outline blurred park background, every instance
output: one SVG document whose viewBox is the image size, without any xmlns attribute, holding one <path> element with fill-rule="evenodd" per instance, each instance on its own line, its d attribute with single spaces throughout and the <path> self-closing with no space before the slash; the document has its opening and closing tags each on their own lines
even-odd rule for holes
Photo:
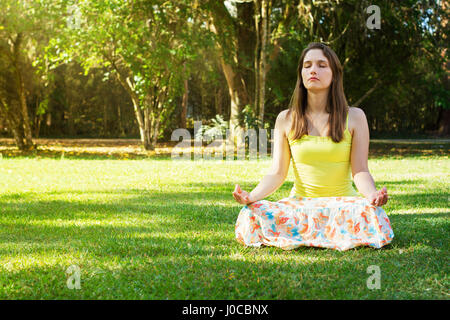
<svg viewBox="0 0 450 320">
<path fill-rule="evenodd" d="M 162 1 L 84 0 L 1 0 L 0 28 L 0 136 L 2 146 L 17 146 L 3 149 L 13 152 L 37 149 L 48 142 L 37 138 L 103 139 L 114 138 L 137 139 L 141 149 L 150 151 L 171 141 L 171 134 L 177 128 L 185 128 L 194 134 L 194 121 L 202 121 L 202 132 L 209 130 L 225 133 L 226 129 L 272 128 L 279 111 L 286 109 L 296 82 L 296 70 L 301 52 L 309 42 L 317 41 L 325 43 L 335 50 L 344 68 L 344 88 L 349 104 L 363 109 L 367 116 L 372 138 L 444 138 L 450 135 L 450 118 L 448 68 L 448 4 L 444 1 L 362 1 L 248 0 L 231 1 L 189 0 Z"/>
</svg>

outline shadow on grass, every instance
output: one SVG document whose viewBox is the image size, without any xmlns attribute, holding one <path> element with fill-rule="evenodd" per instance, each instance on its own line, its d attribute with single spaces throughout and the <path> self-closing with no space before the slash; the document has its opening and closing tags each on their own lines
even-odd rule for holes
<svg viewBox="0 0 450 320">
<path fill-rule="evenodd" d="M 229 201 L 229 194 L 223 191 L 224 184 L 209 184 L 207 191 L 163 193 L 135 189 L 131 190 L 52 192 L 47 195 L 59 195 L 79 193 L 118 195 L 114 201 L 86 203 L 82 201 L 38 200 L 36 195 L 2 195 L 0 199 L 0 257 L 21 258 L 16 271 L 7 273 L 1 265 L 0 284 L 5 288 L 0 293 L 1 298 L 62 299 L 69 298 L 98 299 L 324 299 L 397 298 L 401 299 L 422 298 L 445 298 L 445 279 L 448 262 L 449 226 L 448 213 L 401 214 L 389 215 L 395 236 L 391 244 L 380 249 L 361 247 L 342 252 L 319 248 L 303 247 L 290 251 L 272 247 L 246 248 L 235 240 L 234 227 L 240 207 L 194 204 L 195 199 Z M 81 267 L 82 290 L 69 290 L 66 286 L 66 269 L 71 263 Z M 382 272 L 382 286 L 380 290 L 367 290 L 367 268 L 371 265 L 378 265 Z M 414 206 L 404 195 L 395 198 L 402 207 Z M 426 200 L 430 195 L 421 195 L 420 202 L 432 206 Z M 434 206 L 445 204 L 439 200 Z M 14 283 L 14 288 L 4 285 Z"/>
<path fill-rule="evenodd" d="M 235 203 L 234 206 L 215 205 L 208 201 L 230 201 L 230 194 L 216 190 L 198 193 L 190 192 L 177 192 L 171 193 L 155 192 L 147 193 L 143 190 L 133 189 L 134 190 L 94 191 L 51 192 L 47 195 L 58 195 L 82 193 L 103 194 L 117 194 L 117 200 L 112 201 L 87 203 L 82 200 L 77 201 L 53 200 L 40 200 L 26 194 L 0 195 L 0 237 L 4 243 L 15 242 L 43 241 L 47 244 L 64 239 L 77 243 L 92 242 L 94 247 L 106 244 L 111 245 L 115 242 L 125 244 L 134 238 L 139 247 L 147 243 L 158 243 L 163 247 L 170 247 L 173 238 L 186 248 L 188 242 L 194 240 L 205 245 L 213 243 L 234 243 L 234 225 L 242 205 Z M 389 217 L 395 234 L 394 243 L 405 247 L 425 242 L 436 248 L 445 247 L 449 237 L 448 213 L 402 214 L 390 214 Z M 416 208 L 419 203 L 421 208 L 446 208 L 447 196 L 442 194 L 421 194 L 413 196 L 397 195 L 392 202 L 405 209 Z M 215 184 L 219 190 L 223 190 L 223 185 Z M 198 199 L 206 203 L 193 204 Z M 299 250 L 311 250 L 312 248 L 303 247 Z M 102 248 L 99 253 L 106 249 Z"/>
<path fill-rule="evenodd" d="M 99 195 L 103 198 L 109 195 L 120 200 L 89 201 L 85 200 L 41 200 L 44 194 L 26 192 L 0 195 L 1 211 L 19 214 L 23 211 L 29 211 L 31 216 L 37 217 L 36 212 L 44 216 L 54 216 L 62 213 L 62 217 L 72 218 L 74 213 L 95 213 L 95 218 L 103 219 L 112 212 L 116 214 L 129 214 L 133 212 L 149 215 L 159 213 L 181 216 L 185 213 L 189 213 L 194 217 L 202 218 L 209 215 L 226 216 L 237 216 L 243 205 L 236 202 L 232 196 L 234 188 L 234 183 L 213 183 L 190 183 L 180 184 L 179 188 L 187 190 L 186 192 L 167 192 L 144 189 L 115 189 L 110 191 L 98 190 L 87 190 L 53 191 L 45 193 L 45 197 L 72 195 Z M 448 208 L 448 194 L 428 189 L 427 193 L 394 194 L 390 193 L 388 208 L 392 205 L 401 209 L 398 210 Z M 289 181 L 284 183 L 276 192 L 265 199 L 271 201 L 278 201 L 288 196 L 293 183 Z M 407 185 L 426 184 L 425 179 L 415 181 L 379 181 L 380 185 L 387 186 L 389 191 L 395 190 L 397 185 Z M 253 187 L 254 183 L 241 182 L 240 185 L 242 189 L 249 190 Z M 188 190 L 202 188 L 201 192 Z M 223 205 L 227 201 L 231 201 L 231 205 Z"/>
<path fill-rule="evenodd" d="M 85 255 L 75 255 L 57 264 L 30 265 L 23 266 L 14 272 L 0 272 L 0 283 L 16 283 L 15 288 L 7 287 L 0 293 L 1 298 L 12 299 L 17 298 L 40 299 L 44 298 L 123 299 L 347 299 L 376 299 L 445 298 L 445 262 L 441 252 L 426 245 L 408 248 L 403 253 L 398 250 L 374 249 L 367 248 L 342 252 L 327 250 L 296 250 L 285 252 L 275 248 L 251 249 L 240 253 L 234 244 L 220 250 L 193 243 L 189 239 L 179 243 L 170 242 L 170 249 L 158 252 L 146 242 L 107 243 L 102 247 L 92 249 L 89 243 L 76 249 Z M 73 263 L 81 268 L 81 290 L 71 290 L 66 287 L 66 268 Z M 368 267 L 374 265 L 380 267 L 382 280 L 380 290 L 367 289 Z M 103 232 L 103 228 L 94 227 L 93 232 Z M 56 255 L 64 253 L 63 249 L 52 254 Z M 33 256 L 35 261 L 41 260 L 40 256 Z M 26 261 L 28 255 L 22 255 L 22 259 Z M 212 238 L 211 243 L 216 244 Z"/>
<path fill-rule="evenodd" d="M 398 142 L 370 141 L 369 152 L 369 159 L 376 158 L 386 158 L 421 157 L 448 156 L 450 153 L 450 143 L 441 141 L 442 142 L 435 142 L 431 140 L 427 143 L 417 143 L 414 141 L 407 142 L 407 141 Z"/>
<path fill-rule="evenodd" d="M 416 193 L 414 194 L 410 194 L 390 195 L 389 206 L 396 206 L 400 211 L 400 215 L 402 210 L 421 209 L 429 209 L 442 208 L 444 211 L 448 206 L 448 194 L 442 193 Z"/>
</svg>

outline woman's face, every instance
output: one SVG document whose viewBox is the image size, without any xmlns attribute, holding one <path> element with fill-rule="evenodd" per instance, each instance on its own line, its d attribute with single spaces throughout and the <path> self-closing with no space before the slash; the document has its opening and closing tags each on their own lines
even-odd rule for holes
<svg viewBox="0 0 450 320">
<path fill-rule="evenodd" d="M 318 91 L 328 89 L 332 81 L 332 71 L 329 64 L 328 59 L 324 55 L 322 49 L 310 49 L 306 54 L 303 62 L 302 71 L 302 78 L 304 86 L 307 90 Z"/>
</svg>

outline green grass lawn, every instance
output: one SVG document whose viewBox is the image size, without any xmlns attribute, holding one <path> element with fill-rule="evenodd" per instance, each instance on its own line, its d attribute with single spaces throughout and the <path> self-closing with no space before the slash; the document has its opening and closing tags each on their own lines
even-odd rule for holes
<svg viewBox="0 0 450 320">
<path fill-rule="evenodd" d="M 450 163 L 447 155 L 422 157 L 376 158 L 369 160 L 369 166 L 378 188 L 386 186 L 391 199 L 383 208 L 388 213 L 395 236 L 391 244 L 381 249 L 360 247 L 344 252 L 308 247 L 287 251 L 272 247 L 246 248 L 235 240 L 234 229 L 236 219 L 242 206 L 235 201 L 231 194 L 236 183 L 249 192 L 270 168 L 270 161 L 173 161 L 169 158 L 153 160 L 58 159 L 33 157 L 3 157 L 0 161 L 0 299 L 449 299 L 449 181 Z M 69 289 L 66 283 L 69 276 L 65 272 L 70 265 L 78 265 L 81 271 L 81 290 Z M 366 282 L 370 275 L 366 269 L 372 265 L 380 266 L 381 273 L 381 289 L 368 289 Z M 265 199 L 276 201 L 288 196 L 294 178 L 291 167 L 288 179 L 279 190 Z"/>
</svg>

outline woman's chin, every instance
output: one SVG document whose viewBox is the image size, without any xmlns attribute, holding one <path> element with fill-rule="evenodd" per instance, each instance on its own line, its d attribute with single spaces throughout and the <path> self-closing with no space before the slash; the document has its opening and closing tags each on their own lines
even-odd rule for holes
<svg viewBox="0 0 450 320">
<path fill-rule="evenodd" d="M 306 88 L 306 89 L 311 92 L 316 93 L 326 91 L 328 90 L 328 87 L 325 87 L 312 85 Z"/>
</svg>

